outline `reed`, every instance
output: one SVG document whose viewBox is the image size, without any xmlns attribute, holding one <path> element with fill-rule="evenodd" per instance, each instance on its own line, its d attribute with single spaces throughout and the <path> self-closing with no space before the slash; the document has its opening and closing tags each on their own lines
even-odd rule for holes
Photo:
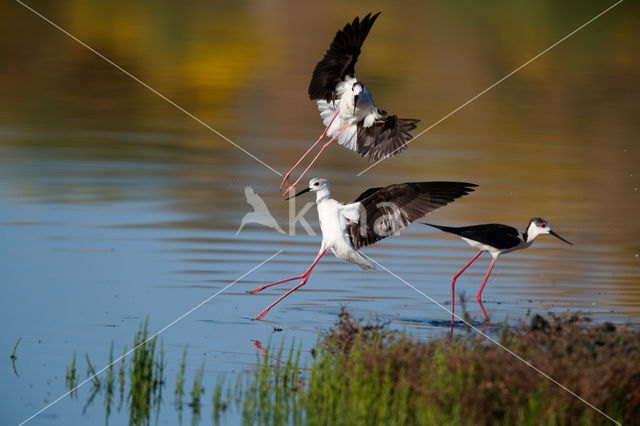
<svg viewBox="0 0 640 426">
<path fill-rule="evenodd" d="M 212 423 L 219 424 L 227 419 L 253 425 L 306 424 L 313 425 L 380 424 L 399 425 L 436 424 L 597 425 L 610 423 L 608 419 L 495 344 L 472 332 L 452 337 L 439 335 L 422 342 L 402 332 L 390 330 L 385 322 L 364 323 L 343 311 L 334 327 L 319 336 L 315 346 L 304 359 L 310 365 L 302 366 L 302 346 L 294 342 L 274 348 L 268 347 L 263 355 L 257 354 L 256 367 L 249 373 L 237 373 L 235 380 L 219 375 L 212 389 Z M 640 331 L 611 324 L 592 324 L 587 318 L 534 316 L 529 324 L 510 327 L 505 324 L 498 332 L 499 342 L 621 423 L 630 424 L 640 417 Z M 157 419 L 162 399 L 164 360 L 163 350 L 156 351 L 155 340 L 140 344 L 147 339 L 146 321 L 135 336 L 134 344 L 139 345 L 125 369 L 123 361 L 119 367 L 120 398 L 128 384 L 130 424 L 149 424 L 150 411 L 155 405 Z M 194 376 L 188 405 L 192 411 L 192 424 L 200 423 L 205 394 L 204 360 Z M 181 420 L 184 397 L 187 350 L 185 346 L 176 378 L 175 407 Z M 115 386 L 113 370 L 109 370 L 103 387 L 97 380 L 85 407 L 90 405 L 96 389 L 106 391 L 107 422 Z M 67 369 L 67 387 L 72 390 L 77 382 L 75 353 L 71 364 Z M 87 375 L 95 371 L 87 356 Z"/>
<path fill-rule="evenodd" d="M 390 332 L 384 324 L 363 324 L 343 311 L 336 326 L 320 338 L 315 349 L 311 369 L 298 377 L 304 385 L 298 387 L 287 386 L 298 367 L 290 358 L 285 363 L 271 364 L 266 355 L 253 377 L 246 383 L 242 408 L 244 424 L 399 424 L 516 424 L 520 425 L 547 424 L 610 424 L 609 420 L 496 345 L 474 334 L 447 339 L 440 336 L 423 343 L 400 332 Z M 631 423 L 640 416 L 640 331 L 614 327 L 609 323 L 594 325 L 582 317 L 546 318 L 535 316 L 530 325 L 502 328 L 500 342 L 621 423 Z"/>
</svg>

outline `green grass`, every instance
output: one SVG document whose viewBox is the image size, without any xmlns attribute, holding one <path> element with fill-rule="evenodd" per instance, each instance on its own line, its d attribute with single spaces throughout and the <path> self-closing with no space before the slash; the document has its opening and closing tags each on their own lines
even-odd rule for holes
<svg viewBox="0 0 640 426">
<path fill-rule="evenodd" d="M 118 411 L 122 409 L 126 394 L 126 399 L 130 425 L 149 425 L 152 407 L 158 410 L 162 402 L 162 389 L 164 385 L 164 352 L 162 344 L 157 345 L 157 338 L 148 339 L 148 322 L 144 320 L 135 336 L 133 344 L 135 348 L 129 358 L 123 358 L 120 362 L 118 369 L 119 406 Z M 103 382 L 91 362 L 88 355 L 85 355 L 87 367 L 87 377 L 91 377 L 92 387 L 82 411 L 83 415 L 101 391 L 105 393 L 105 420 L 107 424 L 112 413 L 112 406 L 116 388 L 113 355 L 113 342 L 110 347 L 109 362 L 110 366 L 107 370 L 106 377 Z M 76 356 L 74 352 L 71 364 L 67 367 L 65 387 L 71 391 L 71 398 L 77 397 L 78 374 L 76 364 Z M 127 352 L 125 346 L 123 354 Z"/>
<path fill-rule="evenodd" d="M 189 405 L 192 410 L 192 424 L 198 424 L 200 420 L 201 411 L 201 397 L 205 391 L 203 384 L 204 369 L 205 365 L 205 360 L 203 360 L 201 367 L 196 373 L 193 384 L 191 392 L 191 401 Z"/>
<path fill-rule="evenodd" d="M 178 411 L 179 415 L 180 423 L 182 419 L 183 400 L 184 391 L 184 377 L 186 369 L 187 346 L 185 346 L 182 357 L 181 363 L 176 378 L 176 385 L 174 393 L 175 401 L 175 406 Z"/>
<path fill-rule="evenodd" d="M 76 366 L 76 355 L 74 352 L 73 357 L 71 364 L 67 367 L 65 377 L 65 387 L 69 390 L 70 394 L 70 398 L 72 399 L 77 396 L 77 390 L 76 388 L 78 381 Z"/>
<path fill-rule="evenodd" d="M 18 345 L 21 341 L 21 337 L 19 337 L 16 342 L 10 355 L 11 363 L 12 361 L 12 366 L 14 373 L 16 377 L 20 377 L 17 371 L 15 364 L 15 362 L 17 359 L 16 353 Z"/>
<path fill-rule="evenodd" d="M 310 370 L 299 376 L 296 360 L 272 364 L 265 355 L 260 367 L 244 389 L 242 410 L 244 424 L 399 424 L 515 424 L 519 425 L 558 424 L 611 424 L 608 419 L 496 345 L 474 334 L 447 339 L 441 337 L 423 343 L 399 332 L 390 332 L 383 324 L 363 325 L 343 312 L 337 325 L 319 340 Z M 617 328 L 610 324 L 593 325 L 576 317 L 561 319 L 536 317 L 530 326 L 507 328 L 500 334 L 502 343 L 621 423 L 630 423 L 640 417 L 640 332 Z M 303 381 L 304 386 L 291 386 L 298 381 Z M 277 357 L 281 359 L 282 347 Z"/>
<path fill-rule="evenodd" d="M 206 385 L 204 360 L 194 374 L 189 403 L 185 403 L 187 352 L 186 346 L 176 375 L 175 406 L 181 422 L 183 405 L 191 407 L 191 424 L 199 424 L 207 387 L 211 389 L 211 420 L 214 425 L 232 420 L 254 425 L 307 424 L 311 425 L 372 424 L 406 425 L 421 424 L 587 425 L 610 424 L 608 419 L 501 348 L 474 333 L 460 334 L 452 338 L 437 336 L 427 341 L 419 341 L 401 332 L 391 331 L 385 323 L 364 324 L 343 311 L 334 327 L 320 336 L 305 367 L 301 366 L 302 346 L 293 342 L 285 349 L 284 341 L 279 348 L 268 348 L 264 356 L 257 355 L 256 367 L 249 374 L 242 372 L 233 377 L 218 376 L 213 386 Z M 575 317 L 536 317 L 527 325 L 501 328 L 499 340 L 502 344 L 621 423 L 630 424 L 640 417 L 640 331 L 608 324 L 591 324 L 587 319 Z M 120 362 L 118 377 L 121 401 L 126 392 L 130 424 L 149 424 L 151 409 L 155 407 L 157 421 L 162 400 L 164 361 L 162 346 L 157 350 L 155 338 L 147 342 L 146 321 L 135 336 L 134 345 L 139 345 L 127 363 Z M 95 378 L 85 409 L 90 405 L 98 391 L 105 390 L 106 420 L 111 412 L 111 401 L 115 392 L 115 372 L 110 368 L 103 382 Z M 72 390 L 77 382 L 75 353 L 71 364 L 67 369 L 67 387 Z M 88 376 L 95 371 L 87 356 Z M 113 360 L 113 345 L 108 359 Z"/>
</svg>

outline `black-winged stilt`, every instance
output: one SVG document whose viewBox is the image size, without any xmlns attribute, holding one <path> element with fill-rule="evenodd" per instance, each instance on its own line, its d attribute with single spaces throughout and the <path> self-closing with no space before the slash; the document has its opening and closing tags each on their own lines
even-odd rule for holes
<svg viewBox="0 0 640 426">
<path fill-rule="evenodd" d="M 416 220 L 473 191 L 476 184 L 457 182 L 413 182 L 396 184 L 385 187 L 370 188 L 361 194 L 353 203 L 343 204 L 331 198 L 328 179 L 320 178 L 313 178 L 306 189 L 302 190 L 290 198 L 296 197 L 309 191 L 316 192 L 316 203 L 323 238 L 319 252 L 311 265 L 303 274 L 259 287 L 248 292 L 256 293 L 274 285 L 298 279 L 302 281 L 262 311 L 255 319 L 260 319 L 276 304 L 306 283 L 313 269 L 328 249 L 338 258 L 360 265 L 364 269 L 375 269 L 373 265 L 357 251 L 362 247 L 373 244 L 388 236 L 396 234 Z"/>
<path fill-rule="evenodd" d="M 389 115 L 375 107 L 371 93 L 362 83 L 357 81 L 354 67 L 364 42 L 373 24 L 380 13 L 374 15 L 368 14 L 361 21 L 357 17 L 336 34 L 324 57 L 315 67 L 308 91 L 310 99 L 317 100 L 318 108 L 326 128 L 320 137 L 296 163 L 283 179 L 280 189 L 282 190 L 291 174 L 300 163 L 325 136 L 332 138 L 320 150 L 298 179 L 283 192 L 284 196 L 296 185 L 324 150 L 335 140 L 346 148 L 357 152 L 371 161 L 376 161 L 388 155 L 395 155 L 404 150 L 406 141 L 411 139 L 409 132 L 414 129 L 419 120 L 411 119 L 401 119 L 394 115 Z"/>
<path fill-rule="evenodd" d="M 492 260 L 488 270 L 481 285 L 476 297 L 487 322 L 490 322 L 481 300 L 481 295 L 498 257 L 502 254 L 531 246 L 536 237 L 543 234 L 550 234 L 568 244 L 573 244 L 552 231 L 548 221 L 538 217 L 534 217 L 530 221 L 525 231 L 521 234 L 516 228 L 501 224 L 487 224 L 459 227 L 451 227 L 425 223 L 424 224 L 458 236 L 470 245 L 480 251 L 452 278 L 451 285 L 452 296 L 451 307 L 451 322 L 454 323 L 454 294 L 455 282 L 460 275 L 485 251 L 491 254 Z"/>
</svg>

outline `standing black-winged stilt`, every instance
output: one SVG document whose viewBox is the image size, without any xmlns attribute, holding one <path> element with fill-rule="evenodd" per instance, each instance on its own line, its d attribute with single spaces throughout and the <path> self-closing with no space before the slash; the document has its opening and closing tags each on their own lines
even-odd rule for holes
<svg viewBox="0 0 640 426">
<path fill-rule="evenodd" d="M 317 99 L 318 108 L 326 128 L 318 139 L 296 163 L 283 179 L 280 189 L 284 187 L 293 171 L 300 163 L 325 136 L 331 138 L 320 150 L 298 179 L 283 192 L 284 196 L 295 186 L 327 147 L 335 140 L 346 148 L 357 152 L 371 161 L 376 161 L 388 155 L 394 155 L 404 150 L 405 143 L 412 138 L 409 132 L 414 129 L 419 120 L 411 119 L 401 119 L 394 115 L 391 116 L 375 107 L 371 93 L 362 83 L 357 81 L 354 67 L 364 42 L 379 13 L 374 15 L 368 14 L 360 21 L 357 16 L 352 23 L 348 23 L 342 30 L 338 31 L 323 58 L 315 67 L 308 91 L 310 99 Z"/>
<path fill-rule="evenodd" d="M 416 220 L 473 191 L 476 184 L 457 182 L 415 182 L 396 184 L 382 188 L 378 187 L 366 190 L 352 203 L 345 205 L 331 198 L 328 180 L 321 178 L 313 178 L 308 187 L 289 198 L 296 197 L 309 191 L 316 192 L 316 202 L 323 239 L 319 252 L 311 265 L 303 274 L 259 287 L 248 292 L 256 293 L 274 285 L 302 278 L 300 283 L 263 310 L 255 319 L 260 319 L 276 304 L 306 283 L 313 269 L 328 249 L 338 258 L 360 265 L 364 269 L 374 269 L 373 265 L 358 252 L 361 247 L 373 244 L 388 236 L 396 234 Z"/>
<path fill-rule="evenodd" d="M 537 236 L 544 234 L 550 234 L 570 245 L 574 245 L 561 237 L 553 231 L 546 220 L 537 217 L 531 219 L 524 233 L 520 234 L 516 228 L 501 224 L 485 224 L 461 227 L 450 227 L 425 223 L 424 224 L 458 236 L 470 245 L 480 251 L 452 278 L 451 284 L 452 298 L 451 313 L 452 311 L 451 321 L 453 326 L 454 320 L 454 293 L 455 283 L 458 277 L 485 251 L 492 255 L 492 261 L 481 285 L 476 297 L 487 322 L 490 322 L 481 300 L 482 292 L 498 257 L 502 254 L 516 250 L 527 248 L 532 245 Z"/>
</svg>

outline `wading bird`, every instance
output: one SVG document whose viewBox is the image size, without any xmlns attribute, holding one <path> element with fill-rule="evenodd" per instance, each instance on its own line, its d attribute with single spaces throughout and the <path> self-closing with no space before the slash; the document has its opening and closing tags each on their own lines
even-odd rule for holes
<svg viewBox="0 0 640 426">
<path fill-rule="evenodd" d="M 316 100 L 325 129 L 319 138 L 295 164 L 283 179 L 280 190 L 285 186 L 291 174 L 300 163 L 325 136 L 332 138 L 321 149 L 297 180 L 284 191 L 284 196 L 297 184 L 326 148 L 335 140 L 346 148 L 356 152 L 372 161 L 377 161 L 383 157 L 396 155 L 406 149 L 406 142 L 411 139 L 410 131 L 416 128 L 417 119 L 401 119 L 394 115 L 389 115 L 375 107 L 371 93 L 355 76 L 355 66 L 363 44 L 379 13 L 372 16 L 368 14 L 360 21 L 358 17 L 337 33 L 321 61 L 315 67 L 308 91 L 311 100 Z"/>
<path fill-rule="evenodd" d="M 313 178 L 308 187 L 295 194 L 292 198 L 308 192 L 316 192 L 316 202 L 322 234 L 322 241 L 320 249 L 313 263 L 303 274 L 265 285 L 248 292 L 253 294 L 275 285 L 301 278 L 301 282 L 262 311 L 255 319 L 260 319 L 276 304 L 306 283 L 313 269 L 328 249 L 338 258 L 357 264 L 364 269 L 375 269 L 373 265 L 357 251 L 362 247 L 373 244 L 388 236 L 396 234 L 413 222 L 428 214 L 473 191 L 476 184 L 457 182 L 415 182 L 396 184 L 385 187 L 370 188 L 364 192 L 352 203 L 345 205 L 331 198 L 328 180 L 321 178 Z"/>
<path fill-rule="evenodd" d="M 470 245 L 480 251 L 452 278 L 451 285 L 452 298 L 451 305 L 451 323 L 454 324 L 454 296 L 455 282 L 460 275 L 485 251 L 491 254 L 492 260 L 488 270 L 481 285 L 476 297 L 487 322 L 490 322 L 481 300 L 482 292 L 497 259 L 502 254 L 530 247 L 538 235 L 550 234 L 568 244 L 574 245 L 551 230 L 550 223 L 541 218 L 536 217 L 531 219 L 526 229 L 522 234 L 515 228 L 501 224 L 485 224 L 461 227 L 451 227 L 424 223 L 424 224 L 458 236 Z"/>
</svg>

